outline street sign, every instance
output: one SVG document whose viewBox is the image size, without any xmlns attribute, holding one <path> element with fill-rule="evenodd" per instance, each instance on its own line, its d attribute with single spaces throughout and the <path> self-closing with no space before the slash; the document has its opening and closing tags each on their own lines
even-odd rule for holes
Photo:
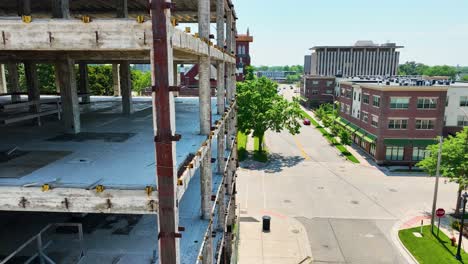
<svg viewBox="0 0 468 264">
<path fill-rule="evenodd" d="M 444 216 L 445 214 L 445 210 L 442 208 L 440 208 L 436 210 L 436 216 L 440 218 Z"/>
</svg>

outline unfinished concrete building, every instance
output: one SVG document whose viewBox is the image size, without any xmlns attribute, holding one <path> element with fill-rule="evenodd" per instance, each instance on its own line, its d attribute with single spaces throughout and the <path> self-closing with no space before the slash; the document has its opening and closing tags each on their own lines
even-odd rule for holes
<svg viewBox="0 0 468 264">
<path fill-rule="evenodd" d="M 154 215 L 157 220 L 157 248 L 151 261 L 162 263 L 229 263 L 232 252 L 233 226 L 235 222 L 235 182 L 237 165 L 235 78 L 235 50 L 236 14 L 231 0 L 49 0 L 30 0 L 4 1 L 0 2 L 0 153 L 0 211 L 29 211 L 77 213 L 132 214 Z M 100 98 L 89 93 L 88 64 L 118 64 L 121 97 Z M 200 64 L 199 98 L 177 98 L 177 64 Z M 132 98 L 130 64 L 152 63 L 152 98 Z M 55 96 L 40 94 L 37 64 L 54 64 L 59 91 Z M 218 69 L 217 96 L 210 97 L 210 64 Z M 198 23 L 198 33 L 191 34 L 175 26 L 179 23 Z M 20 91 L 18 69 L 19 64 L 24 65 L 27 92 Z M 50 258 L 39 248 L 36 257 L 42 260 Z M 83 262 L 100 257 L 89 251 Z M 216 24 L 217 32 L 211 32 L 211 23 Z M 186 239 L 195 239 L 199 241 L 196 245 Z M 0 259 L 0 263 L 7 263 L 8 259 Z M 131 263 L 140 263 L 134 259 Z"/>
</svg>

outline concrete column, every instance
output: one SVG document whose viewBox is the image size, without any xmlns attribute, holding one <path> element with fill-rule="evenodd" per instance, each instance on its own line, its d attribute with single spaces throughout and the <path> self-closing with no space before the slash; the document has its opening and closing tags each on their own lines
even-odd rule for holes
<svg viewBox="0 0 468 264">
<path fill-rule="evenodd" d="M 52 3 L 52 12 L 53 18 L 59 18 L 68 19 L 70 18 L 69 7 L 69 0 L 53 0 Z"/>
<path fill-rule="evenodd" d="M 396 52 L 396 56 L 395 61 L 396 65 L 395 74 L 396 75 L 398 74 L 399 60 L 400 52 Z"/>
<path fill-rule="evenodd" d="M 228 10 L 226 13 L 226 44 L 228 52 L 230 53 L 233 51 L 232 47 L 233 37 L 232 33 L 233 29 L 233 15 L 231 10 Z"/>
<path fill-rule="evenodd" d="M 59 95 L 60 91 L 60 83 L 58 71 L 57 65 L 54 65 L 54 73 L 55 81 L 56 91 Z"/>
<path fill-rule="evenodd" d="M 217 69 L 217 112 L 220 116 L 224 113 L 225 107 L 225 63 L 223 62 L 218 62 Z"/>
<path fill-rule="evenodd" d="M 120 80 L 119 75 L 119 64 L 112 64 L 112 70 L 113 84 L 114 96 L 121 96 Z"/>
<path fill-rule="evenodd" d="M 25 15 L 30 16 L 31 14 L 31 0 L 19 0 L 18 3 L 18 15 Z"/>
<path fill-rule="evenodd" d="M 89 103 L 90 103 L 89 88 L 88 69 L 88 67 L 86 63 L 80 63 L 79 66 L 80 81 L 79 84 L 79 93 L 82 94 L 88 94 L 85 96 L 81 97 L 82 99 L 82 103 L 88 104 Z"/>
<path fill-rule="evenodd" d="M 213 239 L 211 235 L 212 229 L 211 227 L 208 227 L 207 234 L 208 232 L 208 235 L 205 240 L 205 246 L 203 250 L 203 257 L 201 263 L 204 264 L 212 264 L 213 262 L 214 255 L 213 250 Z"/>
<path fill-rule="evenodd" d="M 211 64 L 210 63 L 210 58 L 206 56 L 199 56 L 199 91 L 200 113 L 200 133 L 203 135 L 208 135 L 211 130 L 211 96 L 210 73 Z M 199 35 L 201 40 L 207 41 L 209 40 L 210 30 L 210 0 L 199 0 L 198 5 Z"/>
<path fill-rule="evenodd" d="M 217 230 L 220 231 L 224 231 L 225 225 L 224 227 L 225 222 L 226 210 L 225 198 L 226 190 L 225 186 L 226 182 L 226 178 L 224 177 L 223 181 L 221 183 L 221 188 L 218 199 L 218 212 L 217 210 L 218 217 Z"/>
<path fill-rule="evenodd" d="M 117 15 L 116 13 L 117 18 L 128 18 L 128 5 L 127 0 L 114 0 L 117 8 Z"/>
<path fill-rule="evenodd" d="M 58 71 L 60 84 L 61 93 L 62 118 L 64 125 L 65 133 L 76 134 L 81 132 L 79 103 L 77 93 L 76 78 L 75 74 L 74 61 L 69 58 L 65 58 L 57 63 L 57 67 Z"/>
<path fill-rule="evenodd" d="M 211 158 L 212 158 L 211 151 L 212 146 L 210 142 L 208 146 L 209 149 L 204 157 L 203 157 L 200 168 L 201 178 L 201 214 L 203 219 L 207 220 L 211 218 L 211 207 L 212 185 L 212 169 Z"/>
<path fill-rule="evenodd" d="M 225 105 L 225 62 L 218 62 L 217 67 L 217 113 L 221 115 L 224 113 Z M 216 5 L 217 9 L 216 12 L 217 16 L 216 20 L 217 24 L 217 47 L 224 47 L 225 43 L 225 0 L 218 0 Z"/>
<path fill-rule="evenodd" d="M 28 101 L 39 101 L 40 99 L 40 92 L 37 73 L 37 67 L 36 63 L 28 61 L 24 63 L 25 74 L 28 93 Z M 33 112 L 37 112 L 40 110 L 39 107 L 39 102 L 35 105 L 30 107 L 30 111 Z"/>
<path fill-rule="evenodd" d="M 10 89 L 10 93 L 20 93 L 19 82 L 18 67 L 17 63 L 11 62 L 7 65 L 8 67 L 8 78 L 7 82 L 9 83 Z M 14 102 L 18 102 L 21 100 L 21 96 L 18 94 L 16 95 L 11 95 L 11 101 Z"/>
<path fill-rule="evenodd" d="M 130 65 L 128 61 L 122 61 L 120 64 L 119 71 L 120 85 L 121 89 L 122 101 L 122 110 L 123 114 L 128 115 L 132 114 L 133 112 L 132 90 L 131 75 Z"/>
<path fill-rule="evenodd" d="M 0 64 L 0 94 L 5 93 L 7 93 L 7 83 L 5 71 L 5 66 L 2 64 Z"/>
<path fill-rule="evenodd" d="M 218 165 L 217 170 L 218 174 L 222 174 L 224 173 L 225 163 L 224 159 L 225 157 L 225 140 L 224 127 L 221 127 L 219 133 L 217 141 L 217 155 Z"/>
</svg>

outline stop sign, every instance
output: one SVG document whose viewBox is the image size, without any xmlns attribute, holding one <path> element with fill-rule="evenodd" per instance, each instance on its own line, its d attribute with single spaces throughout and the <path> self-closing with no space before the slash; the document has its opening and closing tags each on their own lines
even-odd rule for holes
<svg viewBox="0 0 468 264">
<path fill-rule="evenodd" d="M 440 218 L 444 216 L 445 214 L 445 210 L 442 208 L 440 208 L 436 210 L 436 216 Z"/>
</svg>

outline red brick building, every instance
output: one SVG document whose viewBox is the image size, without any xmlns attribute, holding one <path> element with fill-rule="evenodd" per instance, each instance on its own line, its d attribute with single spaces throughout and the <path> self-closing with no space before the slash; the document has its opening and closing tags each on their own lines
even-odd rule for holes
<svg viewBox="0 0 468 264">
<path fill-rule="evenodd" d="M 339 86 L 340 117 L 337 121 L 351 132 L 354 143 L 359 146 L 373 157 L 378 164 L 411 165 L 416 163 L 427 155 L 426 150 L 427 145 L 434 144 L 434 138 L 442 134 L 444 123 L 444 115 L 448 86 L 397 86 L 377 84 L 361 84 L 349 82 L 342 82 Z"/>
<path fill-rule="evenodd" d="M 244 81 L 244 70 L 246 66 L 251 66 L 250 45 L 253 41 L 253 36 L 250 35 L 249 30 L 247 30 L 247 34 L 240 34 L 236 36 L 236 77 L 237 81 Z M 196 64 L 186 72 L 180 73 L 180 79 L 181 85 L 187 87 L 180 91 L 180 96 L 198 96 L 198 65 Z M 216 69 L 213 65 L 211 68 L 211 76 L 210 81 L 212 89 L 212 94 L 214 95 L 216 91 L 217 82 L 216 81 Z"/>
<path fill-rule="evenodd" d="M 254 42 L 253 41 L 253 36 L 250 36 L 250 33 L 248 28 L 247 30 L 247 34 L 241 34 L 236 36 L 236 47 L 237 55 L 236 59 L 237 71 L 237 81 L 243 81 L 244 79 L 244 73 L 245 67 L 250 66 L 251 64 L 250 47 L 250 43 Z"/>
<path fill-rule="evenodd" d="M 303 80 L 303 86 L 301 90 L 301 96 L 306 99 L 305 104 L 307 107 L 311 107 L 313 108 L 325 103 L 333 103 L 335 97 L 334 92 L 336 84 L 336 77 L 311 76 L 305 76 Z"/>
</svg>

